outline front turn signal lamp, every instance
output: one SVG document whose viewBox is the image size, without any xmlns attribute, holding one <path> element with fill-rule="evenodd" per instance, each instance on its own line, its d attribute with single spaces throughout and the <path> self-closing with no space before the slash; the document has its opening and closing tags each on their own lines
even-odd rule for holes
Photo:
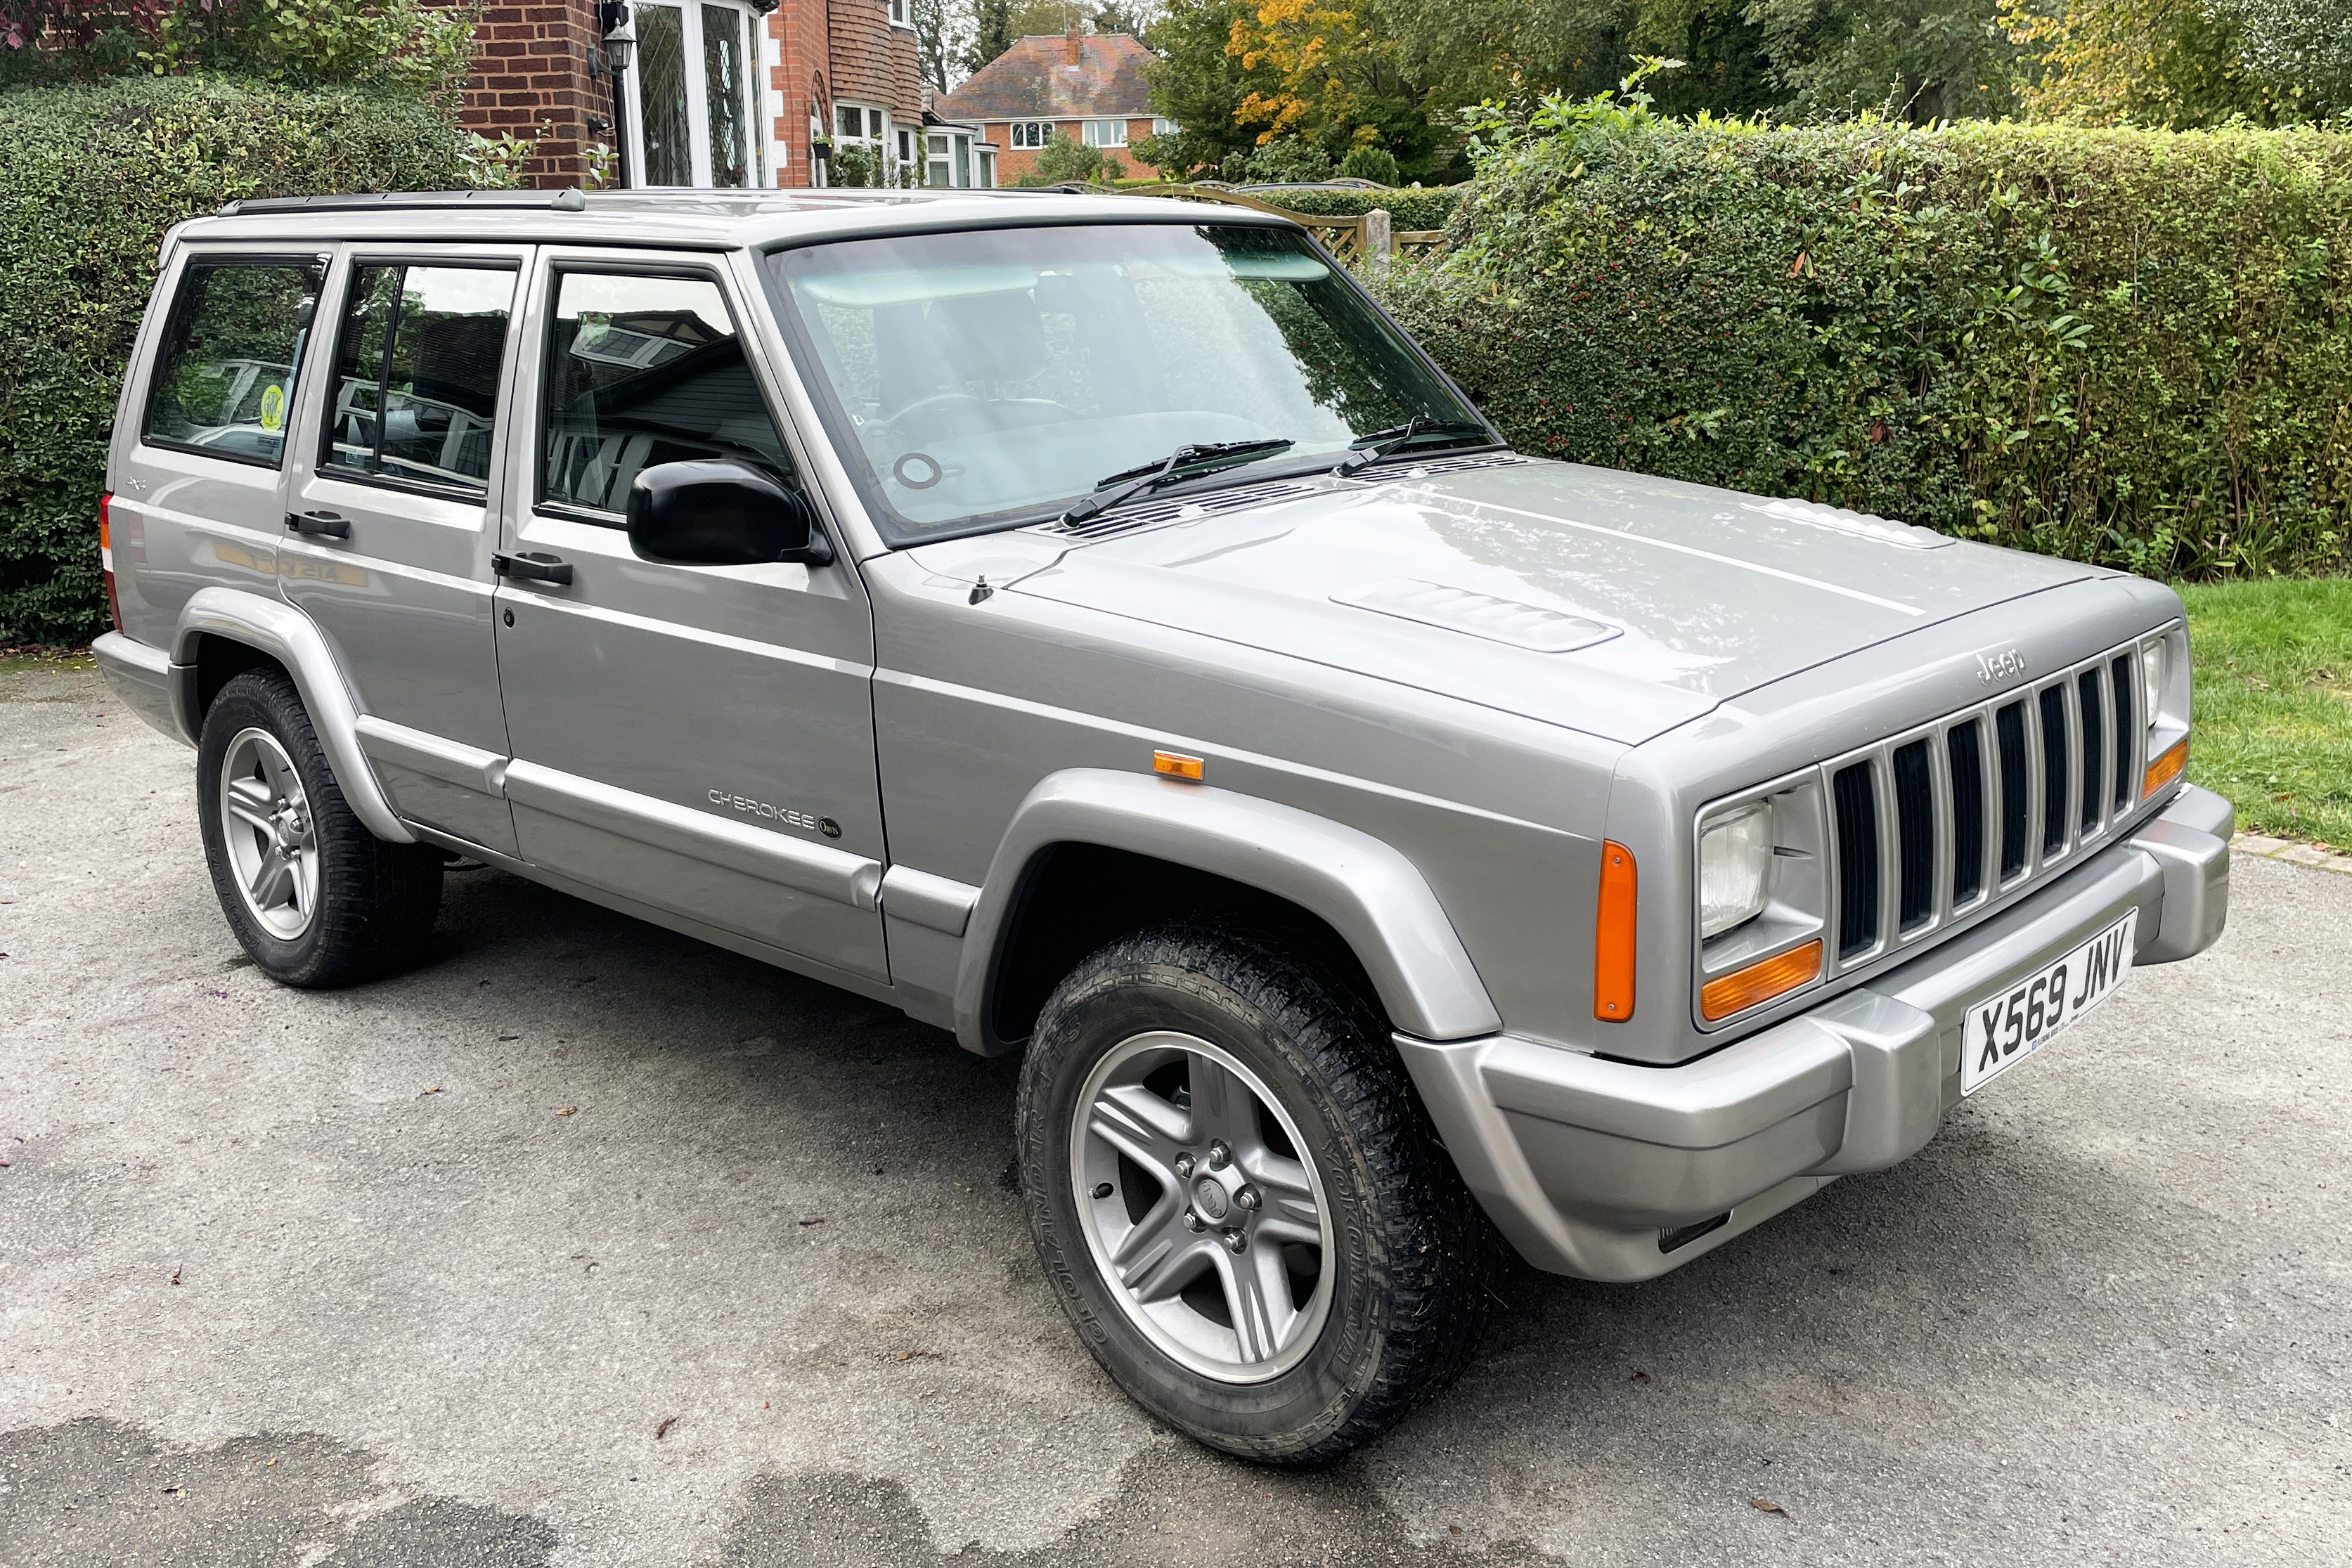
<svg viewBox="0 0 2352 1568">
<path fill-rule="evenodd" d="M 2188 755 L 2188 740 L 2184 738 L 2168 748 L 2147 766 L 2144 778 L 2141 799 L 2146 800 L 2179 778 L 2184 770 Z"/>
<path fill-rule="evenodd" d="M 1700 1009 L 1703 1019 L 1710 1024 L 1785 994 L 1814 980 L 1822 969 L 1823 942 L 1817 938 L 1800 946 L 1750 965 L 1705 984 L 1700 993 Z"/>
<path fill-rule="evenodd" d="M 1597 905 L 1594 965 L 1594 1017 L 1603 1021 L 1626 1021 L 1633 1013 L 1638 905 L 1637 871 L 1633 852 L 1616 841 L 1603 841 Z"/>
</svg>

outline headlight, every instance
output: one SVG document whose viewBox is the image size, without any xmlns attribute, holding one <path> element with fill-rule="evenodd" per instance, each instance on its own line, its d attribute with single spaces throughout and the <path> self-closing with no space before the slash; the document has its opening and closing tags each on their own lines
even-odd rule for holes
<svg viewBox="0 0 2352 1568">
<path fill-rule="evenodd" d="M 2148 642 L 2142 647 L 2143 709 L 2147 727 L 2152 731 L 2159 721 L 2163 706 L 2169 689 L 2168 644 L 2166 639 L 2158 638 Z"/>
<path fill-rule="evenodd" d="M 1704 829 L 1699 841 L 1699 913 L 1701 939 L 1710 938 L 1738 926 L 1762 912 L 1767 900 L 1773 848 L 1769 804 L 1759 801 L 1718 819 Z"/>
</svg>

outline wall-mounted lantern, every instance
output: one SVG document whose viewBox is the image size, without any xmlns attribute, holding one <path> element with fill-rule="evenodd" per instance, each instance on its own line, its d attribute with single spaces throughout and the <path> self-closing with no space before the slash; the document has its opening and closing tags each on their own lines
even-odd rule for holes
<svg viewBox="0 0 2352 1568">
<path fill-rule="evenodd" d="M 632 9 L 625 0 L 605 0 L 599 6 L 599 21 L 603 28 L 602 42 L 604 53 L 615 75 L 625 72 L 632 63 L 637 39 Z"/>
</svg>

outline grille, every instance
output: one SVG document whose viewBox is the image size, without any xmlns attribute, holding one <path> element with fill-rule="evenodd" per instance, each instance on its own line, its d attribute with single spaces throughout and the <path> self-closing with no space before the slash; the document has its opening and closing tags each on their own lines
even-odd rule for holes
<svg viewBox="0 0 2352 1568">
<path fill-rule="evenodd" d="M 1849 968 L 1912 941 L 2053 873 L 2105 841 L 2138 802 L 2139 683 L 2136 643 L 2045 678 L 2025 693 L 1960 713 L 1826 766 L 1831 799 L 1836 968 Z"/>
</svg>

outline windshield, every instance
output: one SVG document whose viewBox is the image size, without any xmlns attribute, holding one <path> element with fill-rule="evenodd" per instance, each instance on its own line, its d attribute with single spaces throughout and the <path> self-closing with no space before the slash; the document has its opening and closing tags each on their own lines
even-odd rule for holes
<svg viewBox="0 0 2352 1568">
<path fill-rule="evenodd" d="M 1360 438 L 1413 418 L 1472 423 L 1477 417 L 1401 333 L 1295 231 L 1243 225 L 1108 225 L 957 232 L 833 243 L 780 252 L 772 262 L 785 299 L 822 372 L 811 379 L 830 420 L 854 435 L 850 463 L 887 532 L 899 544 L 1055 515 L 1115 475 L 1162 461 L 1186 444 L 1289 441 L 1282 466 L 1345 455 Z"/>
</svg>

